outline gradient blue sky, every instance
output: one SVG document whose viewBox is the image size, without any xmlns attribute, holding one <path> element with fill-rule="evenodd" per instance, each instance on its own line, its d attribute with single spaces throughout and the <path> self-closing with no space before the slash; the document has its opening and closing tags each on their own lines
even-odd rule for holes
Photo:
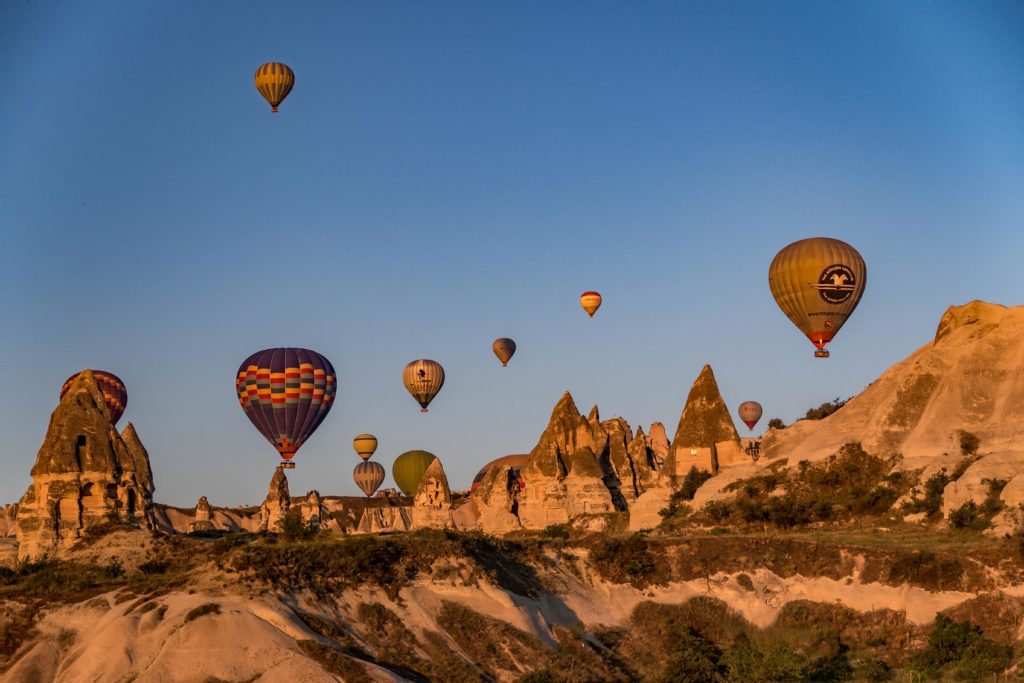
<svg viewBox="0 0 1024 683">
<path fill-rule="evenodd" d="M 201 494 L 219 505 L 260 502 L 278 458 L 237 406 L 232 379 L 239 363 L 257 349 L 305 345 L 329 357 L 340 373 L 340 391 L 331 415 L 297 456 L 292 493 L 355 494 L 351 437 L 366 430 L 379 436 L 382 463 L 413 447 L 440 455 L 455 487 L 466 486 L 483 461 L 532 448 L 561 392 L 570 389 L 582 411 L 598 402 L 603 417 L 622 415 L 634 426 L 660 420 L 673 432 L 689 386 L 705 362 L 711 363 L 730 409 L 751 398 L 788 422 L 820 402 L 853 394 L 929 339 L 945 307 L 975 299 L 1021 304 L 1024 212 L 1024 2 L 293 2 L 9 2 L 0 3 L 2 248 L 0 340 L 7 362 L 0 398 L 0 502 L 20 497 L 64 378 L 85 366 L 111 370 L 125 379 L 131 398 L 121 426 L 134 421 L 152 457 L 160 502 L 191 506 Z M 837 237 L 857 246 L 870 267 L 865 299 L 824 362 L 776 307 L 767 288 L 766 270 L 778 248 L 816 234 Z M 424 416 L 399 379 L 404 363 L 423 356 L 444 363 L 448 382 Z M 255 67 L 270 60 L 286 61 L 297 73 L 296 87 L 276 116 L 251 84 Z M 513 336 L 520 348 L 507 370 L 490 353 L 498 336 Z M 586 288 L 603 292 L 605 305 L 591 321 L 576 302 Z"/>
</svg>

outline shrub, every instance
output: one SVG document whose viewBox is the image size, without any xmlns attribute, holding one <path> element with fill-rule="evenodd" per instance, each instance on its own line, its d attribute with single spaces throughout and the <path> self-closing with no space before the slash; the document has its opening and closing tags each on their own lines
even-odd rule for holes
<svg viewBox="0 0 1024 683">
<path fill-rule="evenodd" d="M 657 568 L 647 540 L 640 533 L 624 537 L 602 538 L 595 543 L 590 552 L 590 557 L 602 577 L 618 583 L 630 583 L 639 587 L 647 584 L 654 576 Z"/>
<path fill-rule="evenodd" d="M 770 429 L 776 429 L 781 430 L 786 428 L 786 425 L 781 418 L 777 418 L 772 418 L 768 421 L 767 426 Z"/>
<path fill-rule="evenodd" d="M 553 524 L 546 527 L 540 532 L 539 536 L 542 540 L 551 541 L 559 541 L 564 542 L 569 540 L 570 536 L 570 526 L 567 524 Z"/>
<path fill-rule="evenodd" d="M 964 571 L 963 565 L 957 560 L 943 560 L 930 552 L 915 551 L 899 553 L 889 569 L 888 580 L 890 584 L 898 584 L 907 583 L 937 590 L 956 588 Z"/>
<path fill-rule="evenodd" d="M 769 681 L 783 683 L 798 683 L 809 679 L 805 675 L 806 660 L 785 643 L 775 643 L 763 651 L 754 646 L 745 635 L 740 635 L 732 647 L 727 650 L 721 660 L 727 670 L 729 681 Z"/>
<path fill-rule="evenodd" d="M 315 537 L 318 532 L 316 528 L 311 524 L 303 520 L 300 512 L 296 510 L 291 510 L 284 518 L 281 523 L 281 530 L 283 539 L 287 542 L 292 543 L 299 541 L 308 541 Z"/>
<path fill-rule="evenodd" d="M 205 603 L 194 608 L 188 612 L 184 620 L 185 623 L 187 623 L 207 615 L 213 614 L 217 615 L 221 614 L 221 609 L 219 603 Z"/>
<path fill-rule="evenodd" d="M 166 573 L 169 567 L 168 561 L 150 560 L 139 565 L 138 567 L 141 572 L 146 575 L 160 575 Z"/>
<path fill-rule="evenodd" d="M 948 516 L 948 520 L 951 527 L 960 530 L 971 530 L 982 531 L 986 529 L 990 526 L 990 519 L 981 513 L 978 505 L 973 501 L 966 501 L 961 507 L 951 511 Z"/>
<path fill-rule="evenodd" d="M 926 648 L 911 659 L 911 667 L 936 678 L 944 667 L 951 666 L 954 670 L 956 679 L 978 680 L 989 674 L 994 675 L 1009 667 L 1012 662 L 1012 646 L 997 643 L 985 637 L 980 628 L 968 622 L 956 622 L 942 614 L 937 614 Z"/>
<path fill-rule="evenodd" d="M 941 509 L 945 487 L 952 480 L 944 468 L 930 477 L 925 481 L 923 497 L 910 499 L 903 506 L 903 512 L 907 514 L 924 512 L 929 519 L 933 518 L 939 514 Z"/>
<path fill-rule="evenodd" d="M 674 499 L 677 493 L 683 500 L 692 501 L 698 489 L 709 479 L 713 476 L 710 472 L 703 470 L 699 470 L 694 466 L 692 466 L 683 481 L 680 489 L 673 494 Z"/>
<path fill-rule="evenodd" d="M 968 456 L 976 454 L 980 445 L 980 439 L 975 435 L 962 429 L 957 432 L 958 442 L 961 452 L 964 456 Z"/>
<path fill-rule="evenodd" d="M 842 400 L 838 397 L 830 402 L 826 402 L 815 408 L 808 409 L 804 419 L 819 420 L 829 416 L 837 411 L 846 404 L 847 400 Z"/>
</svg>

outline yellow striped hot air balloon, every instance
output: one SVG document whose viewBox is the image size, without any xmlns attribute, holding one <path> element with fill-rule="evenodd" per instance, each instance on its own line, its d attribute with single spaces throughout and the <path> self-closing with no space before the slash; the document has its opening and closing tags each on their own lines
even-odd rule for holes
<svg viewBox="0 0 1024 683">
<path fill-rule="evenodd" d="M 260 66 L 257 70 L 254 77 L 256 88 L 272 107 L 272 112 L 278 112 L 278 107 L 287 96 L 293 87 L 295 79 L 293 71 L 287 65 L 277 62 L 269 62 Z"/>
<path fill-rule="evenodd" d="M 602 297 L 597 291 L 587 291 L 582 294 L 579 300 L 581 305 L 591 318 L 602 304 Z"/>
<path fill-rule="evenodd" d="M 836 239 L 819 237 L 801 240 L 788 245 L 776 255 L 769 268 L 769 286 L 778 305 L 787 316 L 814 344 L 816 357 L 829 357 L 829 351 L 824 348 L 834 337 L 852 313 L 861 299 L 866 284 L 866 265 L 860 254 L 851 245 Z"/>
<path fill-rule="evenodd" d="M 429 412 L 427 407 L 443 386 L 445 374 L 442 366 L 435 361 L 427 359 L 421 359 L 410 362 L 403 371 L 403 382 L 409 392 L 421 406 L 421 412 Z"/>
<path fill-rule="evenodd" d="M 378 442 L 375 436 L 371 434 L 358 434 L 353 440 L 353 446 L 358 455 L 365 461 L 371 457 L 377 448 Z"/>
<path fill-rule="evenodd" d="M 377 462 L 361 462 L 356 465 L 353 475 L 353 478 L 358 487 L 362 490 L 367 497 L 372 497 L 381 484 L 384 480 L 386 475 L 385 468 Z"/>
</svg>

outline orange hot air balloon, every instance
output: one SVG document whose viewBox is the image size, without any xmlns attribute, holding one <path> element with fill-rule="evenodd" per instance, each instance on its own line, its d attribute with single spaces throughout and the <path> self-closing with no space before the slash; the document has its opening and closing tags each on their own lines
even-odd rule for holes
<svg viewBox="0 0 1024 683">
<path fill-rule="evenodd" d="M 586 311 L 591 318 L 602 304 L 602 297 L 597 291 L 587 291 L 582 294 L 579 300 L 581 305 Z"/>
<path fill-rule="evenodd" d="M 110 414 L 111 424 L 115 425 L 123 414 L 127 403 L 127 392 L 123 381 L 112 373 L 99 370 L 91 370 L 97 384 L 103 395 L 103 400 Z M 85 371 L 82 371 L 68 378 L 60 390 L 60 399 L 63 399 L 75 380 Z"/>
<path fill-rule="evenodd" d="M 866 266 L 862 257 L 851 245 L 836 239 L 819 237 L 797 241 L 782 249 L 774 258 L 769 269 L 769 286 L 778 305 L 787 316 L 814 344 L 816 357 L 829 357 L 829 351 L 824 348 L 835 336 L 859 303 L 866 284 Z"/>
<path fill-rule="evenodd" d="M 280 104 L 288 95 L 293 87 L 295 79 L 293 70 L 283 63 L 275 62 L 269 62 L 260 66 L 255 73 L 254 80 L 256 88 L 272 107 L 272 112 L 276 113 Z"/>
<path fill-rule="evenodd" d="M 492 349 L 494 353 L 501 362 L 503 367 L 506 367 L 508 362 L 516 351 L 516 344 L 511 338 L 499 338 L 494 341 L 492 345 Z"/>
<path fill-rule="evenodd" d="M 752 401 L 747 401 L 738 406 L 738 413 L 742 421 L 752 430 L 763 414 L 762 406 L 758 402 Z"/>
</svg>

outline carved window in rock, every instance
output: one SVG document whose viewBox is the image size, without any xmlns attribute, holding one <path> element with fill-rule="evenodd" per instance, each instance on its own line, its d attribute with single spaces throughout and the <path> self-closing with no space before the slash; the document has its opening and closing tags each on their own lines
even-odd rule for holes
<svg viewBox="0 0 1024 683">
<path fill-rule="evenodd" d="M 95 486 L 93 482 L 88 482 L 82 487 L 81 492 L 81 497 L 91 497 L 96 495 L 95 490 Z"/>
<path fill-rule="evenodd" d="M 136 510 L 136 495 L 133 490 L 129 490 L 127 498 L 127 510 L 129 514 L 134 515 Z"/>
<path fill-rule="evenodd" d="M 87 445 L 87 440 L 85 435 L 78 435 L 76 439 L 75 448 L 75 460 L 79 470 L 82 470 L 82 453 Z"/>
<path fill-rule="evenodd" d="M 108 498 L 116 499 L 118 496 L 117 485 L 112 483 L 107 485 L 106 489 Z"/>
</svg>

